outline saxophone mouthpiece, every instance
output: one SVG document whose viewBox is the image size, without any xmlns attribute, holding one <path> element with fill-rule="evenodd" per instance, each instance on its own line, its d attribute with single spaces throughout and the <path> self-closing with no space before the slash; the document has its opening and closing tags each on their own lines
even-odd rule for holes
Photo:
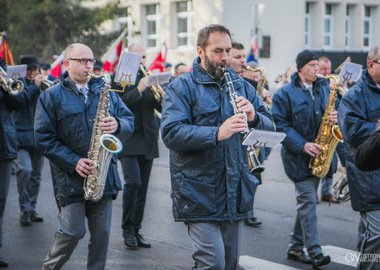
<svg viewBox="0 0 380 270">
<path fill-rule="evenodd" d="M 324 75 L 320 74 L 316 74 L 317 78 L 321 78 L 324 79 L 326 77 Z"/>
</svg>

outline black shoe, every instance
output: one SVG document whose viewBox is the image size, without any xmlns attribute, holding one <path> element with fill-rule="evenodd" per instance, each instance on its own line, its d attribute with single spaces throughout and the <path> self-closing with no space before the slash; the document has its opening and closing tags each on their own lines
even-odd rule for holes
<svg viewBox="0 0 380 270">
<path fill-rule="evenodd" d="M 30 218 L 32 222 L 42 222 L 45 220 L 34 211 L 30 213 Z"/>
<path fill-rule="evenodd" d="M 253 227 L 257 227 L 261 225 L 263 223 L 260 221 L 255 217 L 253 218 L 246 218 L 244 221 L 245 225 Z"/>
<path fill-rule="evenodd" d="M 29 226 L 31 225 L 31 221 L 30 212 L 22 212 L 20 218 L 20 222 L 21 226 Z"/>
<path fill-rule="evenodd" d="M 124 242 L 128 249 L 135 250 L 137 249 L 138 245 L 138 243 L 135 235 L 133 230 L 124 230 L 123 234 L 124 240 Z"/>
<path fill-rule="evenodd" d="M 325 256 L 321 253 L 311 259 L 311 263 L 313 267 L 313 268 L 317 268 L 317 267 L 329 264 L 331 260 L 330 256 Z"/>
<path fill-rule="evenodd" d="M 145 240 L 141 234 L 137 233 L 135 234 L 136 236 L 137 242 L 139 247 L 150 248 L 151 246 L 151 244 Z"/>
<path fill-rule="evenodd" d="M 8 263 L 6 263 L 0 256 L 0 268 L 7 268 L 8 267 Z"/>
<path fill-rule="evenodd" d="M 311 263 L 311 260 L 309 256 L 305 254 L 303 250 L 289 249 L 287 253 L 287 257 L 288 259 L 297 261 L 302 263 L 309 264 Z"/>
</svg>

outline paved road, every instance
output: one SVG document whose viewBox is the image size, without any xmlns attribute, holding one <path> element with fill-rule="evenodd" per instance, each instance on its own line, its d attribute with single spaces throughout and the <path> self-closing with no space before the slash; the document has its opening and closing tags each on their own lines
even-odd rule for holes
<svg viewBox="0 0 380 270">
<path fill-rule="evenodd" d="M 121 195 L 113 203 L 113 213 L 112 228 L 107 265 L 107 269 L 191 269 L 192 264 L 191 255 L 191 244 L 183 223 L 174 223 L 171 208 L 168 158 L 169 152 L 161 142 L 160 147 L 160 158 L 154 161 L 142 231 L 146 239 L 152 243 L 152 248 L 133 251 L 128 250 L 124 247 L 121 229 Z M 258 187 L 255 202 L 255 213 L 264 222 L 261 228 L 244 227 L 241 251 L 242 263 L 248 269 L 310 269 L 311 265 L 304 265 L 286 259 L 286 252 L 293 221 L 295 204 L 293 184 L 285 176 L 279 154 L 279 149 L 275 149 L 265 164 L 266 169 L 263 174 L 263 185 Z M 10 264 L 10 269 L 39 269 L 42 261 L 49 249 L 55 232 L 57 228 L 57 209 L 53 195 L 49 164 L 45 159 L 42 183 L 37 207 L 37 211 L 45 218 L 45 223 L 36 223 L 29 227 L 19 227 L 19 218 L 18 199 L 15 176 L 13 175 L 5 213 L 5 220 L 3 225 L 4 243 L 1 254 Z M 318 220 L 321 246 L 334 255 L 334 262 L 322 269 L 354 269 L 345 259 L 345 254 L 352 252 L 355 248 L 359 215 L 351 210 L 350 203 L 344 203 L 337 205 L 330 205 L 322 202 L 318 207 Z M 86 262 L 88 234 L 80 241 L 69 262 L 65 265 L 64 269 L 85 269 Z M 341 172 L 337 172 L 337 179 Z"/>
</svg>

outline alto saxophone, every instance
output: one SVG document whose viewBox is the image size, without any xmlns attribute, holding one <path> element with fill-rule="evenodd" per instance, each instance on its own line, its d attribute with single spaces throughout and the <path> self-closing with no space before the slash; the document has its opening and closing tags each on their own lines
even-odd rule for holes
<svg viewBox="0 0 380 270">
<path fill-rule="evenodd" d="M 105 82 L 104 88 L 100 92 L 96 115 L 94 121 L 90 145 L 88 153 L 88 158 L 95 162 L 94 168 L 84 181 L 84 196 L 86 200 L 98 201 L 102 197 L 104 190 L 108 172 L 110 162 L 114 153 L 119 153 L 122 149 L 122 142 L 115 136 L 110 134 L 106 134 L 100 129 L 100 125 L 104 117 L 109 116 L 108 109 L 109 111 L 109 92 L 111 79 L 108 74 L 105 73 L 98 76 L 93 74 L 89 74 L 90 77 L 95 78 L 102 78 Z"/>
<path fill-rule="evenodd" d="M 266 90 L 264 86 L 265 84 L 265 78 L 266 76 L 263 68 L 259 67 L 258 67 L 254 69 L 248 66 L 244 66 L 244 70 L 245 69 L 252 72 L 260 72 L 261 74 L 260 80 L 258 83 L 257 88 L 257 92 L 259 96 L 264 102 L 268 109 L 270 108 L 271 104 L 271 98 L 263 95 L 264 90 Z"/>
<path fill-rule="evenodd" d="M 343 142 L 343 138 L 340 130 L 337 124 L 329 120 L 331 112 L 335 111 L 335 106 L 337 94 L 339 87 L 339 76 L 332 74 L 328 76 L 323 76 L 318 74 L 317 76 L 326 79 L 332 78 L 334 81 L 334 86 L 331 90 L 329 95 L 327 104 L 323 115 L 322 120 L 315 143 L 320 145 L 322 149 L 321 153 L 310 160 L 309 166 L 312 170 L 312 174 L 320 178 L 324 177 L 329 171 L 333 155 L 335 151 L 336 147 L 339 142 Z"/>
<path fill-rule="evenodd" d="M 255 149 L 252 145 L 248 145 L 250 146 L 247 146 L 248 157 L 248 161 L 249 169 L 251 174 L 258 173 L 262 173 L 265 169 L 261 164 L 259 160 L 258 161 L 257 153 Z M 231 106 L 232 104 L 234 114 L 236 114 L 240 113 L 239 111 L 235 100 L 238 97 L 233 85 L 228 68 L 224 67 L 222 67 L 222 69 L 227 85 L 230 98 Z M 247 125 L 246 130 L 242 132 L 245 135 L 249 133 L 248 122 Z"/>
</svg>

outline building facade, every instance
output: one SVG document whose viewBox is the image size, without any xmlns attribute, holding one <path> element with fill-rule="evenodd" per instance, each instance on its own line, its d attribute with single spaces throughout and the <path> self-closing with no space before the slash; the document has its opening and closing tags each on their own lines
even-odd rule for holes
<svg viewBox="0 0 380 270">
<path fill-rule="evenodd" d="M 257 37 L 259 49 L 257 55 L 260 66 L 265 68 L 270 85 L 279 74 L 284 73 L 285 69 L 293 65 L 297 53 L 306 48 L 314 51 L 319 55 L 326 55 L 332 60 L 333 68 L 339 66 L 347 56 L 351 56 L 352 61 L 365 65 L 365 58 L 368 51 L 373 45 L 380 45 L 380 32 L 375 30 L 375 25 L 380 25 L 380 0 L 256 0 L 121 0 L 121 4 L 127 11 L 126 17 L 118 18 L 117 23 L 112 23 L 114 31 L 128 27 L 127 41 L 141 43 L 146 47 L 148 61 L 154 57 L 161 48 L 165 41 L 168 48 L 167 61 L 174 65 L 180 61 L 190 65 L 196 56 L 196 42 L 198 30 L 209 24 L 216 23 L 225 25 L 231 32 L 233 39 L 244 44 L 248 53 L 253 35 Z"/>
</svg>

